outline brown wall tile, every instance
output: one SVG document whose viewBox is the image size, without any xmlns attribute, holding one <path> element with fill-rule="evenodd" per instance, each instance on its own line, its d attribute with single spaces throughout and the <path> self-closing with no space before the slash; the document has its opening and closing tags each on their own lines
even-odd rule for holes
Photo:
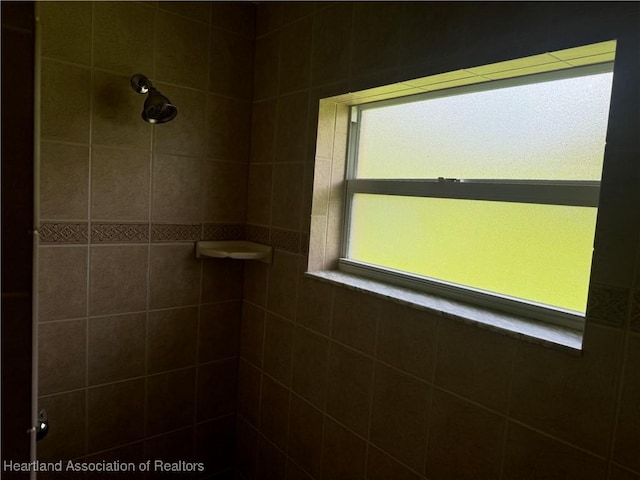
<svg viewBox="0 0 640 480">
<path fill-rule="evenodd" d="M 268 297 L 267 305 L 270 310 L 288 319 L 293 319 L 295 314 L 296 306 L 295 302 L 296 296 L 298 264 L 299 256 L 286 253 L 276 250 L 273 257 L 273 262 L 269 274 Z"/>
<path fill-rule="evenodd" d="M 640 474 L 636 474 L 630 471 L 624 469 L 616 465 L 613 465 L 611 471 L 610 480 L 637 480 L 640 478 Z"/>
<path fill-rule="evenodd" d="M 188 427 L 171 433 L 150 438 L 145 440 L 145 457 L 152 460 L 152 464 L 156 459 L 160 459 L 165 462 L 188 461 L 194 459 L 193 448 L 193 444 L 194 432 L 192 427 Z"/>
<path fill-rule="evenodd" d="M 237 471 L 245 477 L 249 479 L 254 478 L 257 459 L 257 452 L 259 436 L 258 432 L 248 423 L 241 417 L 237 417 L 235 433 L 235 448 L 234 457 Z"/>
<path fill-rule="evenodd" d="M 247 195 L 247 187 L 246 182 L 248 169 L 246 165 L 238 162 L 205 161 L 202 166 L 202 198 L 203 202 L 202 213 L 204 222 L 235 223 L 243 223 L 246 215 Z"/>
<path fill-rule="evenodd" d="M 163 11 L 157 11 L 157 24 L 154 70 L 157 81 L 171 83 L 206 90 L 207 86 L 209 29 L 207 24 L 193 21 L 170 14 Z"/>
<path fill-rule="evenodd" d="M 172 245 L 170 246 L 152 246 L 150 258 L 150 298 L 149 302 L 151 308 L 160 308 L 191 305 L 198 303 L 200 279 L 200 261 L 196 259 L 192 245 Z"/>
<path fill-rule="evenodd" d="M 271 204 L 273 173 L 273 165 L 251 164 L 248 170 L 247 207 L 247 222 L 255 224 L 269 225 L 271 222 Z"/>
<path fill-rule="evenodd" d="M 198 366 L 197 393 L 197 419 L 200 421 L 211 419 L 224 415 L 234 413 L 236 409 L 236 393 L 238 382 L 238 359 L 230 359 Z"/>
<path fill-rule="evenodd" d="M 502 449 L 505 426 L 505 418 L 434 388 L 430 415 L 429 438 L 426 461 L 426 473 L 429 478 L 438 479 L 494 479 L 500 477 Z"/>
<path fill-rule="evenodd" d="M 227 358 L 238 355 L 239 351 L 241 320 L 241 303 L 237 301 L 201 306 L 198 340 L 198 360 L 200 363 Z"/>
<path fill-rule="evenodd" d="M 366 73 L 391 67 L 398 64 L 400 51 L 400 29 L 395 27 L 399 22 L 402 12 L 402 4 L 391 2 L 378 3 L 369 2 L 365 3 L 355 3 L 354 12 L 352 42 L 351 71 Z"/>
<path fill-rule="evenodd" d="M 290 459 L 287 464 L 287 473 L 286 480 L 312 480 L 313 478 L 300 467 L 294 463 Z"/>
<path fill-rule="evenodd" d="M 155 30 L 155 13 L 154 9 L 142 3 L 115 3 L 105 2 L 94 5 L 94 11 L 93 62 L 96 67 L 131 75 L 138 73 L 151 73 L 153 65 L 153 43 L 139 40 L 153 38 Z M 118 34 L 114 35 L 115 30 Z"/>
<path fill-rule="evenodd" d="M 189 368 L 151 376 L 147 379 L 146 406 L 146 435 L 156 435 L 193 424 L 195 404 L 195 397 L 194 393 L 196 386 L 195 382 L 196 372 L 195 368 Z"/>
<path fill-rule="evenodd" d="M 605 478 L 606 465 L 605 461 L 582 451 L 528 429 L 520 425 L 510 422 L 508 427 L 503 478 L 507 480 L 519 480 L 523 478 L 546 478 L 552 480 L 563 480 L 569 478 L 578 478 L 588 480 Z"/>
<path fill-rule="evenodd" d="M 286 455 L 274 445 L 263 437 L 260 437 L 258 447 L 256 477 L 261 478 L 277 480 L 284 480 L 286 471 Z"/>
<path fill-rule="evenodd" d="M 59 63 L 49 60 L 43 60 L 41 66 L 41 81 L 42 85 L 40 106 L 40 133 L 42 139 L 84 143 L 88 143 L 89 137 L 89 129 L 90 81 L 91 75 L 90 70 L 72 65 Z"/>
<path fill-rule="evenodd" d="M 261 392 L 261 372 L 255 367 L 243 360 L 239 360 L 238 373 L 237 408 L 238 413 L 251 424 L 257 428 L 259 424 L 260 394 Z"/>
<path fill-rule="evenodd" d="M 377 357 L 380 360 L 426 380 L 432 380 L 434 370 L 438 323 L 438 318 L 425 312 L 392 304 L 385 304 L 381 307 L 378 336 Z"/>
<path fill-rule="evenodd" d="M 262 380 L 261 402 L 260 413 L 260 429 L 263 434 L 282 449 L 286 449 L 287 444 L 288 421 L 290 398 L 290 393 L 289 389 L 272 379 L 267 375 L 263 375 Z"/>
<path fill-rule="evenodd" d="M 440 325 L 435 384 L 499 411 L 506 413 L 508 393 L 516 343 L 509 337 L 472 326 L 442 318 Z"/>
<path fill-rule="evenodd" d="M 307 265 L 304 261 L 299 264 L 300 273 L 298 284 L 298 297 L 296 317 L 296 323 L 322 334 L 328 335 L 330 331 L 331 315 L 333 304 L 333 286 L 305 276 L 304 273 L 307 269 Z"/>
<path fill-rule="evenodd" d="M 93 7 L 92 2 L 78 2 L 73 4 L 67 3 L 54 4 L 50 3 L 40 5 L 39 18 L 41 41 L 41 56 L 87 65 L 91 64 L 91 51 L 92 19 Z"/>
<path fill-rule="evenodd" d="M 307 160 L 306 156 L 307 142 L 305 128 L 307 124 L 309 97 L 308 91 L 296 93 L 279 97 L 277 105 L 276 159 L 277 162 L 302 162 Z"/>
<path fill-rule="evenodd" d="M 148 246 L 101 246 L 91 248 L 91 259 L 89 293 L 89 315 L 98 315 L 140 311 L 147 308 Z"/>
<path fill-rule="evenodd" d="M 89 147 L 46 142 L 42 142 L 40 156 L 40 215 L 41 219 L 62 220 L 86 220 L 88 216 L 89 176 Z"/>
<path fill-rule="evenodd" d="M 636 471 L 640 471 L 640 458 L 636 455 L 638 442 L 640 441 L 640 415 L 638 409 L 640 402 L 640 377 L 637 372 L 640 365 L 640 337 L 631 335 L 628 340 L 622 391 L 619 406 L 618 421 L 615 438 L 613 458 L 619 463 Z"/>
<path fill-rule="evenodd" d="M 244 300 L 252 303 L 258 306 L 266 307 L 267 299 L 267 294 L 269 271 L 269 266 L 260 262 L 246 262 L 244 266 L 244 277 L 242 295 Z"/>
<path fill-rule="evenodd" d="M 302 215 L 302 198 L 304 165 L 300 164 L 275 164 L 273 171 L 273 181 L 271 222 L 273 226 L 291 230 L 300 230 Z"/>
<path fill-rule="evenodd" d="M 202 219 L 202 197 L 204 193 L 202 189 L 202 162 L 201 158 L 167 155 L 156 155 L 153 162 L 152 222 L 164 222 L 199 223 Z"/>
<path fill-rule="evenodd" d="M 335 289 L 334 308 L 332 326 L 332 337 L 339 341 L 370 355 L 375 353 L 376 330 L 379 314 L 380 302 L 370 295 L 346 289 Z"/>
<path fill-rule="evenodd" d="M 414 469 L 421 472 L 423 468 L 427 441 L 428 405 L 432 389 L 427 384 L 407 376 L 380 364 L 376 364 L 370 434 L 370 441 Z"/>
<path fill-rule="evenodd" d="M 303 328 L 296 327 L 294 331 L 292 390 L 318 408 L 324 410 L 327 393 L 327 383 L 329 352 L 329 340 Z"/>
<path fill-rule="evenodd" d="M 317 13 L 314 19 L 311 83 L 315 86 L 321 85 L 341 80 L 348 77 L 350 67 L 352 23 L 352 17 L 353 3 L 337 3 Z"/>
<path fill-rule="evenodd" d="M 264 372 L 286 386 L 291 386 L 292 359 L 293 343 L 293 324 L 289 321 L 267 312 L 265 328 L 264 351 L 264 361 L 263 368 Z"/>
<path fill-rule="evenodd" d="M 280 32 L 275 32 L 272 34 L 256 39 L 255 44 L 254 76 L 253 83 L 253 97 L 254 101 L 269 98 L 277 95 L 278 89 L 278 74 L 277 67 L 279 60 Z"/>
<path fill-rule="evenodd" d="M 228 259 L 208 259 L 202 261 L 203 278 L 202 285 L 201 303 L 210 303 L 226 301 L 239 300 L 242 298 L 243 266 L 243 262 L 233 259 Z"/>
<path fill-rule="evenodd" d="M 144 450 L 145 444 L 142 440 L 134 443 L 120 447 L 114 448 L 87 456 L 82 460 L 89 463 L 93 463 L 105 461 L 110 462 L 118 461 L 125 462 L 133 462 L 137 464 L 143 461 L 144 457 Z M 136 480 L 134 477 L 140 473 L 137 472 L 118 473 L 121 480 Z M 92 480 L 101 478 L 101 472 L 92 472 L 87 474 L 87 478 Z"/>
<path fill-rule="evenodd" d="M 276 142 L 276 130 L 277 100 L 268 100 L 262 102 L 254 103 L 252 111 L 251 136 L 251 154 L 250 161 L 253 163 L 270 162 L 275 162 Z"/>
<path fill-rule="evenodd" d="M 207 155 L 218 160 L 230 160 L 242 162 L 247 162 L 249 158 L 249 143 L 245 140 L 249 137 L 251 122 L 251 106 L 249 102 L 230 98 L 219 95 L 209 94 L 207 98 L 208 146 Z"/>
<path fill-rule="evenodd" d="M 421 477 L 414 473 L 374 446 L 370 445 L 368 452 L 367 469 L 367 479 L 374 480 L 384 480 L 392 478 L 396 480 L 417 480 Z"/>
<path fill-rule="evenodd" d="M 209 23 L 212 7 L 212 5 L 206 2 L 192 1 L 163 1 L 158 3 L 159 8 L 175 14 L 205 23 Z"/>
<path fill-rule="evenodd" d="M 46 436 L 38 442 L 38 458 L 44 461 L 53 461 L 66 460 L 80 457 L 85 455 L 86 429 L 86 394 L 83 390 L 63 394 L 40 397 L 37 408 L 46 410 L 51 427 Z"/>
<path fill-rule="evenodd" d="M 320 476 L 321 468 L 321 455 L 324 417 L 322 413 L 295 395 L 291 395 L 291 402 L 289 424 L 289 444 L 288 453 L 291 458 L 303 468 L 317 478 Z"/>
<path fill-rule="evenodd" d="M 282 25 L 283 11 L 284 7 L 282 3 L 276 2 L 259 5 L 257 9 L 256 28 L 256 37 L 260 37 L 278 28 Z"/>
<path fill-rule="evenodd" d="M 88 379 L 89 385 L 95 385 L 145 375 L 145 350 L 146 316 L 143 312 L 138 314 L 126 315 L 88 319 Z"/>
<path fill-rule="evenodd" d="M 196 429 L 195 450 L 195 459 L 203 463 L 205 472 L 227 472 L 220 475 L 223 479 L 233 467 L 233 458 L 235 419 L 235 415 L 229 415 L 221 418 L 197 425 Z"/>
<path fill-rule="evenodd" d="M 368 433 L 373 383 L 373 375 L 374 361 L 360 354 L 342 347 L 336 344 L 332 344 L 330 349 L 327 384 L 327 404 L 326 411 L 339 421 L 359 434 L 366 437 Z"/>
<path fill-rule="evenodd" d="M 308 88 L 310 84 L 311 60 L 311 51 L 313 24 L 312 18 L 307 17 L 286 26 L 280 31 L 280 58 L 279 91 L 280 94 Z"/>
<path fill-rule="evenodd" d="M 87 247 L 40 247 L 38 251 L 39 255 L 38 285 L 39 311 L 39 321 L 47 321 L 83 317 L 87 310 Z"/>
<path fill-rule="evenodd" d="M 249 303 L 243 301 L 242 308 L 242 316 L 240 340 L 240 357 L 258 367 L 262 367 L 265 321 L 265 314 L 264 310 Z"/>
<path fill-rule="evenodd" d="M 86 339 L 86 320 L 74 320 L 61 322 L 43 323 L 39 325 L 38 338 L 38 384 L 39 394 L 43 395 L 80 388 L 86 386 L 86 350 L 87 346 Z"/>
<path fill-rule="evenodd" d="M 367 446 L 366 441 L 351 432 L 339 424 L 328 418 L 325 421 L 325 428 L 323 444 L 323 455 L 322 474 L 325 478 L 329 478 L 337 480 L 356 480 L 365 478 L 365 466 Z"/>
<path fill-rule="evenodd" d="M 209 56 L 210 73 L 209 78 L 209 91 L 213 93 L 250 100 L 253 86 L 253 58 L 254 44 L 251 37 L 244 35 L 239 35 L 234 32 L 212 29 L 211 34 L 211 46 Z"/>
<path fill-rule="evenodd" d="M 88 426 L 92 427 L 88 429 L 88 452 L 96 452 L 135 441 L 143 438 L 144 430 L 144 393 L 145 383 L 144 379 L 138 379 L 87 389 Z"/>
<path fill-rule="evenodd" d="M 223 29 L 230 30 L 237 34 L 242 34 L 254 39 L 255 32 L 256 5 L 247 3 L 244 3 L 240 5 L 234 2 L 214 2 L 212 5 L 212 26 Z"/>
<path fill-rule="evenodd" d="M 93 220 L 130 221 L 149 221 L 149 182 L 151 174 L 150 158 L 148 152 L 98 147 L 94 147 L 92 152 L 91 193 L 91 216 Z"/>
<path fill-rule="evenodd" d="M 516 357 L 510 407 L 510 416 L 515 419 L 593 452 L 602 455 L 606 453 L 612 429 L 614 390 L 617 381 L 615 370 L 619 364 L 622 344 L 621 333 L 592 325 L 586 335 L 582 357 L 571 356 L 559 351 L 552 350 L 531 344 L 520 344 Z"/>
<path fill-rule="evenodd" d="M 154 152 L 177 155 L 198 156 L 206 156 L 207 150 L 208 133 L 206 122 L 206 100 L 204 92 L 190 89 L 172 86 L 160 83 L 153 84 L 178 108 L 178 115 L 169 123 L 158 125 L 154 137 Z"/>
<path fill-rule="evenodd" d="M 151 374 L 194 365 L 196 361 L 196 345 L 198 334 L 198 309 L 194 307 L 167 309 L 148 312 L 147 335 L 147 372 Z"/>
</svg>

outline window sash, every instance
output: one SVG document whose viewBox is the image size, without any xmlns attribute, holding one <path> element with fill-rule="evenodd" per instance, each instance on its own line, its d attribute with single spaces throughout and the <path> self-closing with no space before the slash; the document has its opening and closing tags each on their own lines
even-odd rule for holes
<svg viewBox="0 0 640 480">
<path fill-rule="evenodd" d="M 459 179 L 442 179 L 351 179 L 346 181 L 347 203 L 350 204 L 353 195 L 357 193 L 460 199 L 560 205 L 592 207 L 597 207 L 599 198 L 600 182 L 594 181 L 485 180 Z"/>
</svg>

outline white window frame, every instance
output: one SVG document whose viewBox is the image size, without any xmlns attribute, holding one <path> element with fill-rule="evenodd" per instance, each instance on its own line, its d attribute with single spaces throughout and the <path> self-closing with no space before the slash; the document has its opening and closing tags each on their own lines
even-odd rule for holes
<svg viewBox="0 0 640 480">
<path fill-rule="evenodd" d="M 549 306 L 471 287 L 400 271 L 347 258 L 349 249 L 351 209 L 354 195 L 360 193 L 435 198 L 443 198 L 591 207 L 598 207 L 600 181 L 467 179 L 437 178 L 413 179 L 379 179 L 357 178 L 356 172 L 359 140 L 359 127 L 363 110 L 469 93 L 602 73 L 613 72 L 613 61 L 468 85 L 352 106 L 349 127 L 347 165 L 345 179 L 345 212 L 340 257 L 338 262 L 339 270 L 488 308 L 580 330 L 584 329 L 584 315 L 579 312 Z"/>
</svg>

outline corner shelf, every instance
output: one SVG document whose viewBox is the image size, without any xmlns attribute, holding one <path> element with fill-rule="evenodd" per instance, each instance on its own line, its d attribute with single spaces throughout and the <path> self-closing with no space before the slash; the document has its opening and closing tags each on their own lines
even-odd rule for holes
<svg viewBox="0 0 640 480">
<path fill-rule="evenodd" d="M 198 241 L 196 244 L 196 258 L 227 258 L 247 260 L 256 260 L 265 263 L 272 263 L 272 247 L 270 246 L 248 241 Z"/>
</svg>

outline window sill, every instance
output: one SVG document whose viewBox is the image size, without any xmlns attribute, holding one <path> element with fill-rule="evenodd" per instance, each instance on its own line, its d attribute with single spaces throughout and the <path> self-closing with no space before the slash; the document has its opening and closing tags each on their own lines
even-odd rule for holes
<svg viewBox="0 0 640 480">
<path fill-rule="evenodd" d="M 391 285 L 340 271 L 310 271 L 305 274 L 313 278 L 333 284 L 368 293 L 383 299 L 422 310 L 444 317 L 473 324 L 526 341 L 576 354 L 581 352 L 582 342 L 582 332 L 559 326 L 537 322 L 526 318 L 469 305 L 462 302 L 447 299 L 426 293 Z"/>
</svg>

